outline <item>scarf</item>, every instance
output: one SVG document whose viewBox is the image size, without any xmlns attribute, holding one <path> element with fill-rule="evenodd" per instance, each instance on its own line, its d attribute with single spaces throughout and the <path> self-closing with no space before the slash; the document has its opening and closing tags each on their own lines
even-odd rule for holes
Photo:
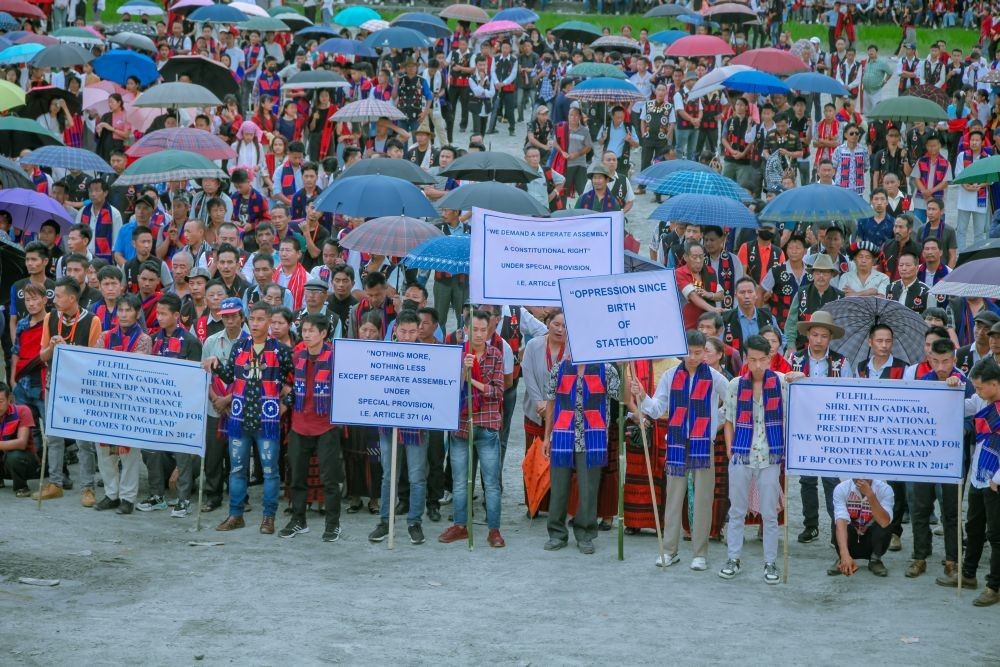
<svg viewBox="0 0 1000 667">
<path fill-rule="evenodd" d="M 293 197 L 298 189 L 296 182 L 296 173 L 294 168 L 286 161 L 282 166 L 279 173 L 279 180 L 280 190 L 283 195 L 289 198 Z"/>
<path fill-rule="evenodd" d="M 309 275 L 301 264 L 297 264 L 290 278 L 286 288 L 292 293 L 293 308 L 296 310 L 301 309 L 304 296 L 305 283 L 309 280 Z M 282 267 L 276 268 L 272 277 L 272 282 L 277 283 L 279 278 L 282 274 Z"/>
<path fill-rule="evenodd" d="M 142 312 L 145 317 L 146 329 L 151 335 L 155 335 L 159 328 L 156 307 L 163 293 L 157 292 L 151 296 L 143 300 L 141 304 L 141 308 Z"/>
<path fill-rule="evenodd" d="M 774 465 L 782 463 L 784 446 L 783 405 L 780 382 L 776 373 L 769 369 L 764 374 L 762 393 L 764 405 L 766 438 L 769 448 L 769 464 Z M 735 422 L 735 432 L 732 449 L 735 462 L 745 465 L 749 463 L 749 456 L 753 440 L 754 427 L 753 420 L 753 381 L 748 369 L 740 376 L 737 398 L 737 412 Z"/>
<path fill-rule="evenodd" d="M 108 331 L 118 326 L 118 317 L 117 315 L 118 305 L 117 302 L 113 310 L 108 308 L 106 301 L 102 300 L 94 310 L 94 314 L 100 319 L 102 326 L 102 330 Z"/>
<path fill-rule="evenodd" d="M 211 386 L 216 395 L 221 397 L 231 394 L 231 385 L 224 383 L 216 374 L 211 374 Z M 220 413 L 217 430 L 220 436 L 224 436 L 228 430 L 228 416 Z M 240 345 L 244 339 L 250 339 L 248 331 L 242 330 L 234 345 Z"/>
<path fill-rule="evenodd" d="M 582 378 L 573 362 L 567 359 L 560 363 L 556 385 L 555 408 L 551 447 L 551 466 L 566 468 L 573 467 L 576 435 L 576 402 L 578 382 L 582 380 L 583 401 L 582 408 L 586 461 L 588 469 L 607 465 L 607 424 L 606 371 L 603 364 L 586 364 Z"/>
<path fill-rule="evenodd" d="M 137 322 L 124 331 L 120 325 L 109 331 L 106 341 L 106 348 L 110 350 L 129 352 L 133 352 L 139 339 L 143 332 L 142 328 Z M 178 326 L 177 331 L 182 331 Z"/>
<path fill-rule="evenodd" d="M 12 402 L 10 402 L 6 413 L 0 423 L 0 440 L 7 441 L 15 439 L 17 435 L 20 424 L 20 420 L 18 412 Z"/>
<path fill-rule="evenodd" d="M 569 152 L 569 131 L 567 122 L 561 122 L 556 124 L 554 132 L 556 143 L 559 149 Z M 567 168 L 567 159 L 558 151 L 553 151 L 551 167 L 555 172 L 565 176 Z M 575 195 L 575 191 L 571 183 L 567 182 L 566 187 L 566 196 L 571 197 Z"/>
<path fill-rule="evenodd" d="M 708 468 L 710 463 L 712 435 L 710 431 L 712 410 L 713 382 L 711 371 L 707 364 L 701 363 L 697 369 L 690 390 L 688 384 L 690 374 L 683 365 L 676 369 L 670 391 L 669 409 L 671 417 L 668 424 L 666 469 L 668 476 L 685 477 L 687 467 L 694 469 Z"/>
<path fill-rule="evenodd" d="M 386 329 L 389 323 L 394 320 L 396 315 L 394 307 L 390 299 L 386 298 L 381 306 L 382 318 L 381 336 L 384 338 L 386 333 Z M 360 330 L 361 320 L 365 314 L 376 309 L 366 297 L 359 301 L 355 310 L 354 323 L 354 329 L 355 333 Z"/>
<path fill-rule="evenodd" d="M 162 328 L 158 331 L 153 342 L 152 353 L 155 356 L 160 356 L 170 358 L 180 358 L 183 351 L 183 344 L 185 336 L 185 330 L 179 326 L 175 328 L 172 334 L 167 335 Z"/>
<path fill-rule="evenodd" d="M 977 463 L 977 481 L 984 483 L 988 483 L 1000 468 L 1000 403 L 992 403 L 976 414 L 974 421 L 976 440 L 981 446 L 979 457 Z"/>
<path fill-rule="evenodd" d="M 946 178 L 949 165 L 948 161 L 944 158 L 938 155 L 934 165 L 933 184 L 936 185 L 942 182 Z M 919 159 L 916 166 L 918 167 L 919 179 L 925 187 L 929 186 L 931 165 L 929 157 L 926 156 Z M 938 192 L 934 194 L 934 198 L 943 201 L 943 192 Z M 914 195 L 923 199 L 923 196 L 919 191 Z"/>
<path fill-rule="evenodd" d="M 113 264 L 112 238 L 114 234 L 113 219 L 110 206 L 106 202 L 97 213 L 96 222 L 91 225 L 91 220 L 94 216 L 92 204 L 88 204 L 81 210 L 80 224 L 92 227 L 95 251 L 94 256 Z"/>
<path fill-rule="evenodd" d="M 592 189 L 581 195 L 576 208 L 590 210 L 600 212 L 614 211 L 619 210 L 618 201 L 610 190 L 606 190 L 602 198 L 598 200 L 596 195 L 596 191 Z"/>
<path fill-rule="evenodd" d="M 981 150 L 979 156 L 973 156 L 969 150 L 966 150 L 961 153 L 963 164 L 963 168 L 968 168 L 977 158 L 985 158 L 989 156 L 985 150 Z M 985 187 L 977 189 L 977 207 L 982 208 L 986 207 L 987 201 L 987 191 Z"/>
<path fill-rule="evenodd" d="M 267 338 L 259 358 L 255 351 L 252 338 L 248 336 L 235 344 L 233 348 L 236 352 L 234 370 L 234 379 L 231 385 L 233 398 L 228 427 L 229 438 L 242 438 L 242 428 L 245 392 L 251 366 L 259 364 L 260 370 L 261 395 L 260 400 L 261 430 L 266 439 L 278 439 L 280 431 L 280 388 L 281 382 L 280 369 L 277 351 L 280 344 L 274 338 Z"/>
<path fill-rule="evenodd" d="M 332 385 L 332 361 L 333 349 L 330 343 L 324 342 L 321 350 L 315 361 L 313 384 L 313 393 L 314 411 L 319 415 L 325 415 L 329 414 Z M 307 366 L 310 355 L 307 348 L 303 346 L 297 353 L 294 360 L 294 388 L 295 396 L 294 409 L 299 412 L 303 411 L 307 389 Z"/>
</svg>

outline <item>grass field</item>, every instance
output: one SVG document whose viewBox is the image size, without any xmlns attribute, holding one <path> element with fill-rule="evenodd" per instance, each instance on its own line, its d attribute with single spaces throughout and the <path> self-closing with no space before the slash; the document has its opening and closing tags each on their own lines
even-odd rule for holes
<svg viewBox="0 0 1000 667">
<path fill-rule="evenodd" d="M 554 27 L 567 20 L 583 20 L 601 27 L 609 27 L 613 34 L 617 34 L 623 25 L 630 24 L 636 33 L 643 27 L 648 28 L 651 33 L 667 29 L 685 28 L 684 24 L 671 19 L 648 19 L 639 15 L 617 16 L 613 15 L 577 14 L 558 12 L 543 12 L 538 25 L 542 30 Z M 918 54 L 925 55 L 931 42 L 944 39 L 950 48 L 960 47 L 966 55 L 976 43 L 979 31 L 957 28 L 939 30 L 921 29 L 917 30 Z M 860 51 L 871 43 L 876 44 L 883 55 L 894 55 L 902 33 L 896 25 L 860 25 L 858 29 L 858 47 Z M 793 23 L 785 23 L 785 29 L 790 32 L 794 40 L 816 36 L 822 40 L 825 49 L 827 31 L 824 25 Z M 116 22 L 118 17 L 115 11 L 125 0 L 108 0 L 102 18 L 107 23 Z M 402 8 L 377 8 L 381 15 L 388 20 L 405 11 L 420 11 L 420 6 L 412 9 Z"/>
</svg>

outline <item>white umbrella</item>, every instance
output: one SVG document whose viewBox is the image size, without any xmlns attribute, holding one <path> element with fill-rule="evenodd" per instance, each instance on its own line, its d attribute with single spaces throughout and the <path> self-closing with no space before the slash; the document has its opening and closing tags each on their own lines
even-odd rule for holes
<svg viewBox="0 0 1000 667">
<path fill-rule="evenodd" d="M 724 89 L 722 83 L 731 76 L 736 73 L 744 71 L 752 71 L 754 68 L 744 65 L 728 65 L 717 68 L 706 74 L 700 79 L 696 83 L 692 88 L 688 96 L 689 99 L 696 99 Z"/>
<path fill-rule="evenodd" d="M 249 16 L 271 17 L 266 10 L 255 4 L 241 1 L 237 1 L 229 3 L 230 7 L 237 9 Z"/>
<path fill-rule="evenodd" d="M 136 15 L 147 16 L 164 15 L 164 9 L 153 5 L 139 4 L 133 4 L 131 5 L 124 5 L 118 8 L 116 13 L 120 15 Z"/>
</svg>

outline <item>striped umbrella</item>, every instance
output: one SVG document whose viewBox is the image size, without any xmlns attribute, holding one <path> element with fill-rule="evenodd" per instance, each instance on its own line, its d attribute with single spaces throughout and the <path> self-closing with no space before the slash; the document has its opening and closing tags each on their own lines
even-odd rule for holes
<svg viewBox="0 0 1000 667">
<path fill-rule="evenodd" d="M 667 160 L 654 164 L 640 172 L 634 179 L 634 183 L 650 188 L 656 188 L 661 184 L 672 174 L 677 171 L 683 170 L 710 173 L 714 173 L 711 167 L 698 162 L 684 159 Z"/>
<path fill-rule="evenodd" d="M 412 250 L 402 261 L 402 265 L 412 268 L 442 271 L 454 274 L 467 274 L 469 270 L 471 247 L 471 237 L 467 235 L 460 236 L 440 236 L 426 241 Z"/>
<path fill-rule="evenodd" d="M 746 206 L 733 199 L 720 196 L 703 194 L 682 194 L 673 197 L 656 208 L 649 217 L 657 221 L 676 222 L 699 225 L 703 227 L 712 225 L 733 228 L 747 228 L 756 229 L 758 225 L 756 217 Z"/>
<path fill-rule="evenodd" d="M 366 122 L 373 122 L 385 116 L 391 120 L 399 120 L 407 117 L 391 103 L 373 98 L 367 98 L 346 104 L 331 117 L 337 121 Z"/>
<path fill-rule="evenodd" d="M 371 219 L 347 234 L 340 242 L 341 246 L 355 251 L 391 257 L 403 257 L 426 241 L 444 235 L 435 225 L 404 215 L 397 215 Z"/>
<path fill-rule="evenodd" d="M 227 178 L 227 174 L 217 167 L 214 162 L 200 155 L 180 150 L 164 150 L 141 158 L 129 166 L 115 182 L 116 185 L 135 185 L 149 183 L 158 183 L 173 180 L 186 180 L 206 178 Z"/>
<path fill-rule="evenodd" d="M 139 158 L 165 150 L 174 149 L 198 154 L 210 160 L 221 160 L 232 159 L 236 157 L 236 153 L 233 148 L 217 135 L 207 131 L 195 128 L 166 128 L 146 134 L 126 150 L 128 157 Z"/>
<path fill-rule="evenodd" d="M 626 80 L 613 79 L 608 77 L 598 77 L 583 81 L 575 86 L 566 96 L 572 99 L 593 102 L 627 103 L 648 99 L 634 84 Z"/>
<path fill-rule="evenodd" d="M 7 32 L 17 30 L 20 25 L 20 22 L 7 12 L 0 12 L 0 30 Z"/>
<path fill-rule="evenodd" d="M 113 173 L 113 168 L 97 154 L 87 150 L 64 146 L 56 146 L 52 145 L 38 148 L 19 159 L 24 164 L 46 167 L 59 168 L 88 172 Z"/>
<path fill-rule="evenodd" d="M 931 295 L 943 295 L 965 297 L 1000 298 L 1000 263 L 994 258 L 989 258 L 970 261 L 956 268 L 931 288 Z"/>
<path fill-rule="evenodd" d="M 360 29 L 369 33 L 390 28 L 390 23 L 383 19 L 372 19 L 363 23 L 360 27 Z"/>
<path fill-rule="evenodd" d="M 686 171 L 677 171 L 669 176 L 662 184 L 655 189 L 655 193 L 663 195 L 700 194 L 714 195 L 728 198 L 741 202 L 750 201 L 751 197 L 733 180 L 714 173 Z"/>
</svg>

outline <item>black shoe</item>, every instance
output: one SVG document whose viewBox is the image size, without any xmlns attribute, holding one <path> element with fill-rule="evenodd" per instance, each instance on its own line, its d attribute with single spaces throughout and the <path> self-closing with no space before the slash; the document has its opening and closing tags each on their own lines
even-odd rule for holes
<svg viewBox="0 0 1000 667">
<path fill-rule="evenodd" d="M 322 541 L 327 542 L 334 542 L 338 541 L 341 535 L 341 528 L 339 524 L 328 524 L 326 527 L 322 536 Z"/>
<path fill-rule="evenodd" d="M 799 543 L 809 543 L 815 540 L 819 536 L 819 532 L 817 528 L 811 527 L 813 528 L 807 527 L 799 534 L 797 538 Z"/>
<path fill-rule="evenodd" d="M 428 518 L 433 522 L 437 522 L 441 521 L 441 514 L 439 508 L 435 507 L 430 507 L 427 511 Z"/>
<path fill-rule="evenodd" d="M 117 515 L 118 514 L 125 515 L 133 513 L 134 508 L 134 504 L 128 501 L 121 500 L 119 505 L 115 511 Z"/>
<path fill-rule="evenodd" d="M 515 131 L 512 127 L 510 130 L 509 128 L 509 136 L 513 137 L 514 135 L 515 137 Z"/>
<path fill-rule="evenodd" d="M 294 516 L 283 529 L 279 533 L 279 537 L 284 538 L 293 538 L 298 534 L 308 533 L 309 529 L 305 521 Z"/>
<path fill-rule="evenodd" d="M 398 502 L 396 506 L 395 512 L 397 516 L 406 515 L 409 511 L 409 503 Z"/>
<path fill-rule="evenodd" d="M 381 542 L 389 535 L 389 528 L 388 523 L 380 522 L 372 532 L 368 536 L 369 541 L 374 542 Z"/>
<path fill-rule="evenodd" d="M 408 533 L 410 538 L 411 544 L 417 545 L 425 543 L 425 538 L 420 524 L 412 524 L 408 526 Z"/>
<path fill-rule="evenodd" d="M 112 509 L 118 508 L 120 504 L 119 499 L 113 499 L 113 500 L 106 496 L 104 496 L 94 507 L 95 510 L 100 511 L 106 511 Z"/>
<path fill-rule="evenodd" d="M 67 475 L 64 479 L 62 487 L 64 491 L 73 490 L 74 485 L 71 479 Z"/>
</svg>

